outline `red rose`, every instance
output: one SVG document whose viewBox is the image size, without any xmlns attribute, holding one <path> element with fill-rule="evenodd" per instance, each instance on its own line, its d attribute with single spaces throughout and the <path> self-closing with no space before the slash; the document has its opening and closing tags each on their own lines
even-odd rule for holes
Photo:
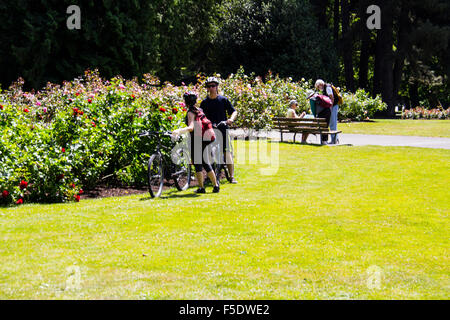
<svg viewBox="0 0 450 320">
<path fill-rule="evenodd" d="M 23 111 L 26 113 L 30 112 L 29 111 L 29 109 L 25 108 Z"/>
<path fill-rule="evenodd" d="M 135 95 L 133 93 L 131 96 L 132 99 L 135 99 Z"/>
<path fill-rule="evenodd" d="M 61 174 L 57 176 L 57 179 L 58 181 L 64 179 L 64 174 Z"/>
<path fill-rule="evenodd" d="M 182 109 L 184 113 L 185 112 L 188 110 L 185 108 Z"/>
<path fill-rule="evenodd" d="M 66 149 L 63 147 L 61 151 L 63 152 L 61 153 L 65 153 Z"/>
<path fill-rule="evenodd" d="M 80 195 L 74 195 L 75 201 L 78 202 L 80 201 Z"/>
<path fill-rule="evenodd" d="M 173 114 L 177 114 L 178 113 L 178 109 L 177 108 L 173 108 L 172 111 Z"/>
<path fill-rule="evenodd" d="M 96 127 L 96 126 L 95 122 L 92 122 L 92 126 L 95 127 Z"/>
<path fill-rule="evenodd" d="M 28 184 L 29 183 L 23 180 L 20 182 L 20 188 L 23 189 L 27 188 Z"/>
<path fill-rule="evenodd" d="M 88 103 L 92 103 L 92 99 L 88 99 Z"/>
<path fill-rule="evenodd" d="M 83 189 L 80 189 L 79 192 L 80 195 L 84 193 Z"/>
<path fill-rule="evenodd" d="M 82 115 L 85 113 L 83 111 L 79 111 L 79 114 Z"/>
<path fill-rule="evenodd" d="M 79 96 L 79 93 L 78 92 L 74 95 Z"/>
<path fill-rule="evenodd" d="M 75 184 L 73 182 L 71 185 L 72 188 L 75 188 Z"/>
<path fill-rule="evenodd" d="M 17 200 L 16 203 L 16 204 L 21 205 L 19 204 L 23 204 L 23 199 L 21 198 Z"/>
<path fill-rule="evenodd" d="M 166 109 L 162 107 L 160 107 L 159 110 L 164 113 L 165 111 L 166 113 Z"/>
<path fill-rule="evenodd" d="M 9 196 L 9 192 L 6 190 L 5 189 L 2 193 L 3 198 L 5 198 Z"/>
<path fill-rule="evenodd" d="M 172 118 L 174 117 L 170 116 L 167 118 L 171 121 L 174 119 Z"/>
<path fill-rule="evenodd" d="M 3 110 L 4 107 L 2 106 L 4 105 L 0 105 L 0 110 Z"/>
</svg>

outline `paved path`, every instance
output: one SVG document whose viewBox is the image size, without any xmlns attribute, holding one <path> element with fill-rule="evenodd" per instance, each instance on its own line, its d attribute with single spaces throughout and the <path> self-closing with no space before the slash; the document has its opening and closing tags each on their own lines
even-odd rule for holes
<svg viewBox="0 0 450 320">
<path fill-rule="evenodd" d="M 430 148 L 450 149 L 450 138 L 423 137 L 413 136 L 401 136 L 379 135 L 346 134 L 339 134 L 340 145 L 349 145 L 360 146 L 367 145 L 390 146 L 404 146 Z M 269 131 L 264 133 L 260 133 L 259 136 L 268 137 L 276 140 L 280 140 L 280 133 L 277 131 Z M 320 137 L 318 136 L 310 135 L 307 140 L 308 143 L 315 144 L 320 144 Z M 284 133 L 283 138 L 284 141 L 293 141 L 294 134 Z M 233 130 L 233 134 L 240 136 L 244 134 L 243 130 L 239 129 L 237 130 Z M 296 139 L 297 143 L 301 141 L 301 134 L 297 134 Z"/>
</svg>

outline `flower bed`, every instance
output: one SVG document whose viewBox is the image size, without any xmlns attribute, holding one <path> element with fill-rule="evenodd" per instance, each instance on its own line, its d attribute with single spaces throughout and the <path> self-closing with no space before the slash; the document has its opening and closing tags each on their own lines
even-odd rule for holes
<svg viewBox="0 0 450 320">
<path fill-rule="evenodd" d="M 408 110 L 409 109 L 402 110 L 402 119 L 450 119 L 450 108 L 444 109 L 445 108 L 426 109 L 422 107 L 418 107 Z"/>
<path fill-rule="evenodd" d="M 144 184 L 146 175 L 145 160 L 153 149 L 155 143 L 147 139 L 140 139 L 137 134 L 144 130 L 170 130 L 181 125 L 184 119 L 184 105 L 181 101 L 185 87 L 174 87 L 169 84 L 160 88 L 154 86 L 159 80 L 149 76 L 144 79 L 144 83 L 139 85 L 136 80 L 126 81 L 120 78 L 114 78 L 110 82 L 102 80 L 96 72 L 86 72 L 85 76 L 72 82 L 66 82 L 61 86 L 49 84 L 45 89 L 37 93 L 22 92 L 22 82 L 16 83 L 0 96 L 0 203 L 51 202 L 78 201 L 84 189 L 95 186 L 102 177 L 113 175 L 124 184 Z"/>
</svg>

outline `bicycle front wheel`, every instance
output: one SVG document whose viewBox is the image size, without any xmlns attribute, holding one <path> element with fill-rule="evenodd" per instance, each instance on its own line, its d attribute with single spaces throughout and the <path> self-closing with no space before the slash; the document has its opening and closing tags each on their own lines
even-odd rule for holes
<svg viewBox="0 0 450 320">
<path fill-rule="evenodd" d="M 153 154 L 150 158 L 148 164 L 148 182 L 149 192 L 152 198 L 157 197 L 161 195 L 163 188 L 164 177 L 164 173 L 162 161 L 162 158 L 160 154 Z"/>
</svg>

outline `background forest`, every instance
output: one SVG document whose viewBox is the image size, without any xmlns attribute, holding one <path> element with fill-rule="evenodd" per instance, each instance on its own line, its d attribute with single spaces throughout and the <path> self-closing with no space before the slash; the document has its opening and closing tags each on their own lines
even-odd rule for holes
<svg viewBox="0 0 450 320">
<path fill-rule="evenodd" d="M 219 73 L 224 77 L 236 72 L 242 65 L 246 72 L 264 76 L 269 71 L 294 80 L 320 78 L 353 92 L 362 87 L 373 96 L 380 94 L 388 106 L 385 116 L 393 116 L 395 106 L 403 105 L 409 108 L 420 106 L 433 108 L 439 106 L 448 107 L 450 103 L 450 59 L 449 50 L 450 26 L 448 14 L 450 2 L 446 0 L 411 1 L 323 0 L 155 0 L 149 1 L 127 0 L 118 1 L 70 0 L 5 0 L 0 3 L 0 82 L 3 89 L 8 88 L 11 83 L 21 76 L 25 81 L 25 88 L 39 90 L 48 83 L 69 80 L 83 74 L 86 69 L 98 69 L 103 77 L 110 78 L 120 74 L 126 78 L 141 77 L 146 73 L 154 74 L 162 80 L 176 83 L 195 81 L 198 73 Z M 81 8 L 81 30 L 69 30 L 66 25 L 68 6 L 74 4 Z M 375 4 L 381 8 L 381 30 L 369 30 L 365 24 L 368 18 L 367 7 Z"/>
</svg>

